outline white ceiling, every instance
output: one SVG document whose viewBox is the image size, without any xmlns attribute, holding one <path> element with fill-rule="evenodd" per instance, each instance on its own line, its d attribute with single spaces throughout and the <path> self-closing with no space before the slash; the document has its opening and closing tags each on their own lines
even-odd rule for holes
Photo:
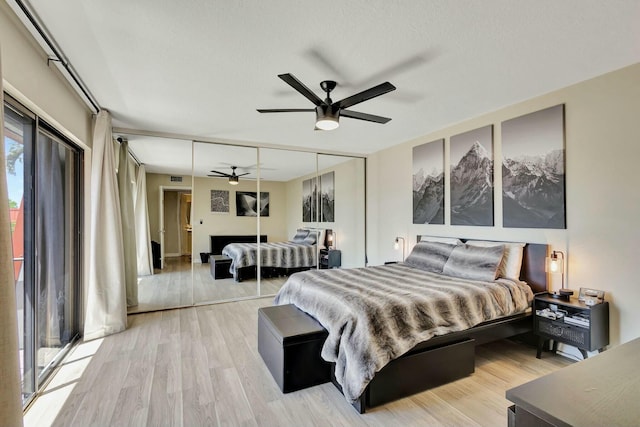
<svg viewBox="0 0 640 427">
<path fill-rule="evenodd" d="M 128 0 L 63 1 L 33 0 L 29 1 L 103 109 L 111 110 L 116 127 L 171 133 L 204 138 L 299 147 L 329 152 L 371 153 L 464 120 L 640 61 L 640 0 L 565 0 L 415 1 L 327 0 L 320 2 L 292 0 L 192 1 Z M 351 108 L 359 111 L 393 118 L 384 125 L 342 118 L 340 129 L 328 132 L 314 131 L 314 113 L 258 114 L 255 108 L 308 108 L 313 105 L 276 76 L 282 73 L 292 73 L 321 96 L 319 81 L 333 79 L 340 83 L 332 95 L 335 101 L 387 80 L 397 87 L 395 91 Z M 136 153 L 146 164 L 150 157 L 141 151 Z M 149 149 L 149 156 L 160 151 Z"/>
</svg>

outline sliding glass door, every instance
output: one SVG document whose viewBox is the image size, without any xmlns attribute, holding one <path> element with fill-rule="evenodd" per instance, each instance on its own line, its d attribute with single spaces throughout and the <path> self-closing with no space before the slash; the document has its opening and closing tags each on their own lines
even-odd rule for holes
<svg viewBox="0 0 640 427">
<path fill-rule="evenodd" d="M 23 392 L 23 402 L 27 403 L 50 373 L 69 345 L 78 337 L 80 304 L 80 238 L 81 152 L 30 112 L 15 102 L 10 101 L 5 104 L 4 148 L 7 155 L 7 176 L 12 236 L 14 271 L 18 312 L 20 362 Z"/>
</svg>

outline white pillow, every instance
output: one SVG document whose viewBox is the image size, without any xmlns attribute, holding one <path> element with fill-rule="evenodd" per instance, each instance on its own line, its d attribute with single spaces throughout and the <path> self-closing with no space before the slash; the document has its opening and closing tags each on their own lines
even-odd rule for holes
<svg viewBox="0 0 640 427">
<path fill-rule="evenodd" d="M 442 243 L 451 244 L 455 245 L 462 244 L 462 241 L 456 238 L 441 237 L 431 236 L 427 236 L 421 235 L 423 236 L 419 236 L 419 242 L 427 242 Z"/>
<path fill-rule="evenodd" d="M 319 249 L 325 249 L 326 233 L 326 229 L 323 229 L 319 231 L 317 243 Z"/>
<path fill-rule="evenodd" d="M 498 268 L 497 277 L 515 280 L 519 280 L 523 257 L 523 250 L 526 243 L 514 242 L 485 241 L 475 240 L 469 240 L 465 243 L 470 246 L 489 247 L 499 245 L 504 245 L 505 249 L 503 258 Z"/>
</svg>

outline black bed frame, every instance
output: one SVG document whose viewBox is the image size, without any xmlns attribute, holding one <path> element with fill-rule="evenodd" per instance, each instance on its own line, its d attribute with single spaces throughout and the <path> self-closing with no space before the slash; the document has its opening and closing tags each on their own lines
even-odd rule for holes
<svg viewBox="0 0 640 427">
<path fill-rule="evenodd" d="M 533 324 L 531 311 L 484 323 L 470 329 L 432 338 L 419 344 L 399 358 L 392 361 L 377 373 L 360 397 L 352 406 L 360 413 L 364 413 L 367 407 L 373 407 L 441 385 L 469 375 L 474 371 L 474 359 L 475 346 L 526 333 L 531 332 Z M 547 274 L 545 270 L 545 260 L 548 254 L 548 244 L 527 244 L 524 249 L 520 278 L 531 286 L 534 294 L 547 291 Z M 332 381 L 337 388 L 341 389 L 334 376 L 332 371 Z"/>
</svg>

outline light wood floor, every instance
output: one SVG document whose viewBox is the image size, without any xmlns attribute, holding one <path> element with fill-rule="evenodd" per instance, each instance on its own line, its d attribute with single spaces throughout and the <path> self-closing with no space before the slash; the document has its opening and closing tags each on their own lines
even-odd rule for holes
<svg viewBox="0 0 640 427">
<path fill-rule="evenodd" d="M 161 270 L 155 269 L 153 275 L 138 277 L 138 305 L 128 309 L 128 314 L 160 310 L 170 308 L 190 306 L 196 304 L 231 300 L 268 295 L 275 295 L 287 278 L 286 277 L 262 278 L 259 290 L 257 280 L 247 280 L 240 282 L 236 282 L 232 279 L 213 279 L 210 270 L 210 264 L 193 263 L 193 274 L 189 257 L 172 257 L 165 259 L 165 268 Z"/>
<path fill-rule="evenodd" d="M 51 408 L 59 411 L 55 420 L 47 419 L 42 409 L 27 413 L 24 426 L 146 426 L 305 426 L 320 425 L 352 426 L 429 425 L 505 426 L 508 403 L 504 396 L 507 389 L 554 371 L 573 362 L 560 356 L 545 354 L 542 360 L 535 359 L 535 348 L 508 341 L 500 341 L 477 348 L 476 371 L 469 377 L 371 410 L 362 416 L 355 412 L 333 385 L 326 384 L 284 395 L 280 392 L 257 351 L 257 308 L 271 304 L 271 298 L 156 312 L 129 316 L 130 328 L 123 332 L 106 338 L 101 342 L 94 341 L 83 344 L 77 354 L 72 354 L 63 368 L 76 373 L 66 379 L 56 378 L 46 395 Z M 61 401 L 52 404 L 51 395 L 61 391 Z"/>
</svg>

